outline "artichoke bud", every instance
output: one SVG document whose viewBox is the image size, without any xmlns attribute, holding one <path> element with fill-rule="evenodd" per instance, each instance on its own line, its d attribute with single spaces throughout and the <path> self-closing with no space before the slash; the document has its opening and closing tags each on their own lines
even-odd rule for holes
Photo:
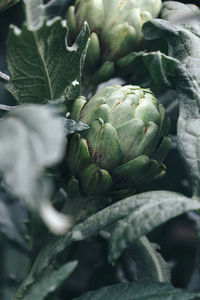
<svg viewBox="0 0 200 300">
<path fill-rule="evenodd" d="M 138 186 L 164 174 L 165 171 L 163 161 L 169 150 L 171 145 L 171 139 L 168 135 L 168 118 L 164 108 L 159 103 L 150 90 L 141 88 L 137 86 L 128 85 L 123 87 L 116 85 L 111 87 L 106 87 L 84 104 L 80 110 L 78 118 L 76 113 L 77 120 L 81 121 L 89 125 L 89 129 L 81 134 L 74 134 L 69 141 L 67 156 L 67 162 L 71 171 L 80 182 L 81 191 L 87 194 L 104 194 L 118 197 L 127 193 L 132 193 Z M 73 105 L 77 106 L 76 101 Z"/>
<path fill-rule="evenodd" d="M 101 194 L 105 192 L 110 189 L 113 183 L 112 179 L 110 175 L 106 170 L 98 168 L 96 164 L 91 164 L 83 170 L 80 174 L 80 180 L 83 191 L 87 194 Z"/>
<path fill-rule="evenodd" d="M 93 84 L 96 85 L 111 78 L 115 71 L 114 64 L 132 52 L 144 48 L 142 27 L 145 22 L 157 17 L 161 9 L 162 1 L 160 0 L 80 0 L 76 0 L 73 13 L 71 8 L 69 8 L 70 12 L 67 13 L 67 20 L 70 25 L 72 35 L 77 34 L 82 28 L 84 21 L 88 22 L 91 32 L 91 37 L 89 45 L 88 52 L 86 57 L 85 70 L 83 77 L 86 81 L 91 80 L 91 74 L 95 75 Z M 125 61 L 122 61 L 118 64 L 122 67 Z M 111 61 L 114 65 L 108 64 L 104 64 Z M 72 40 L 75 41 L 75 35 Z"/>
</svg>

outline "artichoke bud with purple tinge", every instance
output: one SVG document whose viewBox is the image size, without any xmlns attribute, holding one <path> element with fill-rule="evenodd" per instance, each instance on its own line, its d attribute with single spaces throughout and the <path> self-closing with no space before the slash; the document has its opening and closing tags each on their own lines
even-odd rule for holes
<svg viewBox="0 0 200 300">
<path fill-rule="evenodd" d="M 132 194 L 137 188 L 145 183 L 161 176 L 165 174 L 165 167 L 163 161 L 169 150 L 171 145 L 171 139 L 168 134 L 170 122 L 163 105 L 159 103 L 151 91 L 137 86 L 128 85 L 123 87 L 116 85 L 105 88 L 91 98 L 88 102 L 81 97 L 76 99 L 72 107 L 71 113 L 70 117 L 76 121 L 87 123 L 90 128 L 80 134 L 73 134 L 69 142 L 67 154 L 67 163 L 74 177 L 79 181 L 81 192 L 87 195 L 103 194 L 110 195 L 119 194 Z"/>
</svg>

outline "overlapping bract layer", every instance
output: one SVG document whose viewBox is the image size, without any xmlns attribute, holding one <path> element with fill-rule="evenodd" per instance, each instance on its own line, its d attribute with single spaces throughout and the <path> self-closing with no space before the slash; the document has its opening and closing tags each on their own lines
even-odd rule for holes
<svg viewBox="0 0 200 300">
<path fill-rule="evenodd" d="M 91 30 L 90 42 L 88 50 L 85 68 L 87 72 L 91 74 L 96 72 L 95 77 L 95 81 L 100 82 L 106 80 L 114 74 L 114 62 L 130 53 L 139 49 L 143 40 L 142 28 L 143 24 L 149 20 L 158 16 L 162 5 L 161 0 L 89 0 L 76 0 L 74 6 L 70 6 L 66 16 L 69 29 L 69 40 L 74 41 L 84 22 L 87 21 Z"/>
<path fill-rule="evenodd" d="M 128 194 L 133 192 L 136 187 L 165 173 L 165 168 L 162 163 L 170 148 L 171 140 L 168 135 L 169 127 L 169 119 L 163 106 L 158 101 L 149 89 L 143 89 L 138 86 L 127 85 L 123 87 L 117 85 L 105 88 L 99 93 L 94 96 L 87 102 L 84 97 L 77 98 L 71 110 L 71 118 L 77 121 L 79 120 L 89 125 L 89 129 L 83 134 L 74 134 L 69 142 L 67 162 L 73 174 L 79 181 L 81 189 L 85 194 L 104 194 L 124 192 Z"/>
</svg>

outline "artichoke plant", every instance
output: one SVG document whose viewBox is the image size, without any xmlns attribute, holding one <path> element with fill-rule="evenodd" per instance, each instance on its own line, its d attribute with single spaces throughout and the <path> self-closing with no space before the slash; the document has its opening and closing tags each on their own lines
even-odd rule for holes
<svg viewBox="0 0 200 300">
<path fill-rule="evenodd" d="M 69 41 L 74 42 L 75 38 L 83 25 L 84 21 L 87 21 L 91 30 L 90 41 L 87 54 L 85 68 L 85 74 L 88 74 L 91 81 L 91 73 L 93 76 L 93 81 L 99 83 L 107 80 L 114 74 L 115 64 L 116 61 L 133 51 L 136 51 L 140 49 L 143 41 L 142 27 L 144 23 L 153 18 L 157 17 L 160 11 L 162 4 L 161 0 L 81 0 L 76 0 L 74 6 L 70 6 L 67 12 L 66 18 L 69 29 Z"/>
<path fill-rule="evenodd" d="M 72 107 L 71 114 L 71 118 L 77 121 L 81 121 L 88 124 L 89 128 L 80 134 L 73 134 L 68 144 L 67 161 L 69 167 L 74 177 L 78 181 L 81 192 L 86 195 L 96 195 L 100 194 L 121 196 L 133 194 L 137 187 L 164 174 L 165 172 L 165 167 L 162 163 L 171 146 L 171 140 L 168 134 L 170 122 L 163 105 L 159 103 L 153 94 L 150 89 L 143 89 L 138 86 L 127 85 L 122 87 L 117 85 L 104 88 L 105 89 L 95 95 L 88 101 L 82 96 L 76 99 Z"/>
<path fill-rule="evenodd" d="M 0 0 L 0 12 L 18 3 L 20 0 Z"/>
</svg>

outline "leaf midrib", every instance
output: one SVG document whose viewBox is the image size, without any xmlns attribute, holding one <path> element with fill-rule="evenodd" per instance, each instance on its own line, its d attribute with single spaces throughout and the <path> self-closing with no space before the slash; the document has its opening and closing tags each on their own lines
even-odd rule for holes
<svg viewBox="0 0 200 300">
<path fill-rule="evenodd" d="M 38 36 L 37 32 L 33 32 L 33 34 L 36 46 L 37 51 L 39 55 L 39 56 L 44 68 L 43 67 L 45 77 L 46 79 L 47 85 L 49 88 L 50 99 L 48 100 L 54 100 L 53 93 L 51 86 L 51 82 L 47 66 L 46 67 L 46 63 L 39 46 L 38 43 Z"/>
</svg>

